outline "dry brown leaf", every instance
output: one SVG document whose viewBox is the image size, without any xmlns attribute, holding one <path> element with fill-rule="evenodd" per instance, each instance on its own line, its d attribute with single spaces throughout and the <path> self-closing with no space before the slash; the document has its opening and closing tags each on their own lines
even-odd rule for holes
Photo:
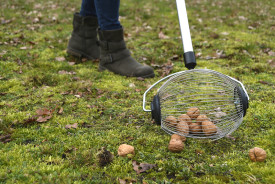
<svg viewBox="0 0 275 184">
<path fill-rule="evenodd" d="M 138 174 L 145 172 L 148 170 L 152 169 L 152 168 L 156 167 L 156 164 L 152 164 L 144 163 L 139 164 L 135 161 L 132 161 L 133 168 L 137 173 Z"/>
<path fill-rule="evenodd" d="M 38 116 L 49 115 L 53 114 L 51 113 L 53 112 L 45 108 L 41 109 L 38 109 L 36 112 Z"/>
<path fill-rule="evenodd" d="M 165 35 L 161 30 L 158 35 L 160 39 L 169 39 L 169 36 Z"/>
<path fill-rule="evenodd" d="M 48 121 L 52 116 L 53 115 L 48 115 L 50 116 L 44 116 L 46 117 L 41 116 L 40 115 L 36 121 L 41 123 L 44 122 Z"/>
<path fill-rule="evenodd" d="M 25 120 L 24 119 L 24 124 L 28 124 L 33 123 L 36 121 L 37 117 L 38 116 L 33 116 L 29 118 Z"/>
<path fill-rule="evenodd" d="M 121 178 L 118 179 L 120 184 L 130 184 L 138 182 L 134 179 L 129 178 L 123 179 L 119 179 Z"/>
<path fill-rule="evenodd" d="M 74 124 L 69 125 L 71 124 L 65 126 L 66 129 L 71 129 L 72 128 L 76 129 L 78 127 L 78 123 L 74 123 Z"/>
<path fill-rule="evenodd" d="M 62 114 L 63 112 L 63 107 L 61 107 L 58 112 L 58 114 Z"/>
<path fill-rule="evenodd" d="M 119 183 L 122 184 L 127 184 L 126 180 L 120 179 L 119 177 Z"/>
</svg>

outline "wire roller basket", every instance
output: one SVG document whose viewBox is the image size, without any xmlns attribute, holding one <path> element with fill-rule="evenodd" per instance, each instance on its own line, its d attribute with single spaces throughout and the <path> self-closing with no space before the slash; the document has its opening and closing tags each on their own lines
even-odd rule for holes
<svg viewBox="0 0 275 184">
<path fill-rule="evenodd" d="M 233 78 L 215 71 L 206 69 L 192 69 L 194 70 L 183 71 L 172 74 L 160 80 L 154 84 L 144 93 L 143 100 L 143 110 L 148 112 L 151 111 L 152 117 L 158 125 L 159 123 L 163 130 L 170 134 L 176 134 L 188 137 L 199 138 L 204 138 L 219 139 L 235 131 L 241 124 L 246 113 L 248 106 L 249 97 L 242 83 Z M 158 90 L 151 103 L 151 110 L 146 110 L 146 94 L 155 86 L 162 81 L 165 81 L 161 87 Z"/>
</svg>

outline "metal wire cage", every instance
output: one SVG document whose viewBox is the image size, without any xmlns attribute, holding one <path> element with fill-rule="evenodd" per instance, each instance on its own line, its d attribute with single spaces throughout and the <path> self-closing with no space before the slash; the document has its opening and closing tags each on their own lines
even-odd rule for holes
<svg viewBox="0 0 275 184">
<path fill-rule="evenodd" d="M 219 139 L 235 131 L 241 124 L 246 113 L 249 98 L 243 84 L 236 79 L 212 70 L 202 69 L 194 69 L 173 74 L 159 81 L 146 91 L 144 95 L 144 104 L 145 102 L 146 94 L 150 89 L 163 80 L 167 79 L 167 81 L 160 87 L 151 104 L 152 118 L 159 124 L 160 124 L 163 130 L 170 134 L 177 134 L 188 137 L 199 138 L 206 138 Z M 144 105 L 144 110 L 147 111 Z"/>
</svg>

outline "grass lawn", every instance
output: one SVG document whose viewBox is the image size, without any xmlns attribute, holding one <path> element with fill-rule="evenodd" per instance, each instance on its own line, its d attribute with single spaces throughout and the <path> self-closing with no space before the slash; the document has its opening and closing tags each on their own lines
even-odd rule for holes
<svg viewBox="0 0 275 184">
<path fill-rule="evenodd" d="M 141 79 L 118 76 L 106 71 L 100 73 L 97 69 L 99 62 L 74 58 L 66 54 L 66 47 L 71 34 L 73 13 L 79 10 L 81 1 L 71 0 L 64 1 L 58 0 L 52 1 L 18 0 L 4 1 L 0 1 L 0 167 L 0 183 L 158 183 L 275 183 L 275 58 L 275 16 L 274 1 L 266 0 L 234 0 L 190 0 L 186 1 L 194 49 L 197 56 L 197 69 L 205 68 L 215 70 L 240 80 L 245 85 L 250 97 L 250 106 L 241 126 L 229 136 L 216 141 L 187 138 L 184 150 L 180 153 L 172 153 L 167 149 L 170 138 L 160 127 L 152 122 L 150 113 L 142 111 L 142 99 L 144 91 L 152 84 L 170 73 L 186 70 L 183 63 L 183 52 L 175 1 L 161 0 L 121 0 L 120 19 L 125 29 L 125 38 L 133 56 L 140 62 L 154 66 L 156 77 L 152 79 Z M 263 162 L 253 162 L 249 159 L 248 152 L 252 147 L 261 147 L 267 151 L 267 159 Z M 125 143 L 135 147 L 135 154 L 120 158 L 117 153 L 118 146 Z M 153 168 L 139 174 L 133 168 L 133 162 L 155 164 Z M 113 161 L 105 166 L 99 156 L 104 152 L 103 147 L 114 155 Z M 149 100 L 155 93 L 157 89 L 149 94 Z M 69 128 L 68 125 L 78 126 Z"/>
</svg>

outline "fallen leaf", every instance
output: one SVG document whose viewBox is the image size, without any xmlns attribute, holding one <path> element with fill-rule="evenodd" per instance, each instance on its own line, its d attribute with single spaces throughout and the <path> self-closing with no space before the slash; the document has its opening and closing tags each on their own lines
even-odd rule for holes
<svg viewBox="0 0 275 184">
<path fill-rule="evenodd" d="M 275 56 L 275 52 L 271 51 L 269 51 L 268 54 L 270 56 Z"/>
<path fill-rule="evenodd" d="M 56 57 L 55 60 L 60 61 L 65 61 L 65 57 L 61 56 L 62 57 Z"/>
<path fill-rule="evenodd" d="M 61 107 L 58 112 L 58 114 L 62 114 L 63 112 L 63 107 Z"/>
<path fill-rule="evenodd" d="M 233 140 L 234 142 L 236 139 L 236 138 L 230 135 L 226 135 L 225 137 Z"/>
<path fill-rule="evenodd" d="M 129 86 L 130 88 L 134 88 L 135 86 L 135 84 L 134 83 L 130 83 Z"/>
<path fill-rule="evenodd" d="M 119 177 L 119 183 L 122 184 L 127 184 L 126 180 L 120 179 Z"/>
<path fill-rule="evenodd" d="M 78 127 L 78 123 L 74 123 L 74 124 L 69 125 L 71 124 L 65 126 L 66 129 L 71 129 L 72 128 L 76 129 Z"/>
<path fill-rule="evenodd" d="M 139 164 L 135 161 L 132 161 L 133 168 L 137 173 L 138 174 L 145 172 L 148 170 L 152 169 L 152 168 L 156 167 L 156 164 L 152 164 L 144 163 Z"/>
<path fill-rule="evenodd" d="M 146 80 L 145 79 L 141 77 L 137 77 L 137 80 L 142 81 Z"/>
<path fill-rule="evenodd" d="M 24 121 L 23 123 L 26 124 L 28 124 L 36 122 L 37 116 L 33 116 L 25 120 Z"/>
<path fill-rule="evenodd" d="M 268 60 L 268 64 L 273 68 L 275 67 L 275 60 Z"/>
<path fill-rule="evenodd" d="M 41 123 L 44 122 L 45 122 L 52 118 L 52 115 L 53 111 L 51 110 L 45 109 L 47 108 L 41 108 L 43 109 L 39 109 L 36 111 L 37 115 L 33 117 L 38 117 L 36 120 L 36 121 Z"/>
<path fill-rule="evenodd" d="M 38 23 L 40 21 L 38 17 L 37 17 L 35 18 L 34 18 L 32 22 L 34 23 Z"/>
<path fill-rule="evenodd" d="M 271 51 L 271 48 L 267 48 L 263 49 L 264 54 L 265 53 L 269 53 L 267 52 Z"/>
<path fill-rule="evenodd" d="M 64 70 L 57 72 L 60 74 L 64 74 L 75 75 L 77 73 L 75 72 L 70 72 Z"/>
<path fill-rule="evenodd" d="M 36 121 L 41 123 L 44 122 L 48 121 L 52 116 L 51 115 L 49 116 L 44 116 L 46 117 L 41 116 L 40 115 Z"/>
<path fill-rule="evenodd" d="M 12 22 L 12 20 L 1 20 L 1 24 L 7 24 Z"/>
<path fill-rule="evenodd" d="M 203 53 L 199 52 L 195 54 L 196 56 L 196 58 L 198 58 L 202 56 L 202 54 Z"/>
<path fill-rule="evenodd" d="M 38 116 L 49 115 L 53 114 L 52 113 L 51 111 L 45 108 L 41 109 L 38 109 L 36 112 Z"/>
<path fill-rule="evenodd" d="M 173 55 L 171 59 L 172 60 L 178 60 L 179 58 L 179 56 L 177 55 Z"/>
<path fill-rule="evenodd" d="M 123 179 L 119 179 L 121 178 L 118 179 L 120 184 L 130 184 L 138 182 L 134 179 L 129 178 Z"/>
<path fill-rule="evenodd" d="M 221 34 L 226 36 L 230 34 L 227 32 L 222 32 Z"/>
<path fill-rule="evenodd" d="M 160 39 L 169 39 L 169 36 L 164 35 L 164 34 L 161 30 L 158 35 Z"/>
<path fill-rule="evenodd" d="M 270 85 L 270 83 L 265 81 L 258 81 L 259 83 L 267 85 Z"/>
<path fill-rule="evenodd" d="M 169 61 L 170 62 L 166 62 L 168 63 L 162 65 L 162 77 L 166 76 L 166 75 L 170 74 L 170 73 L 173 69 L 173 63 Z"/>
<path fill-rule="evenodd" d="M 4 96 L 8 94 L 6 93 L 0 92 L 0 96 Z"/>
</svg>

